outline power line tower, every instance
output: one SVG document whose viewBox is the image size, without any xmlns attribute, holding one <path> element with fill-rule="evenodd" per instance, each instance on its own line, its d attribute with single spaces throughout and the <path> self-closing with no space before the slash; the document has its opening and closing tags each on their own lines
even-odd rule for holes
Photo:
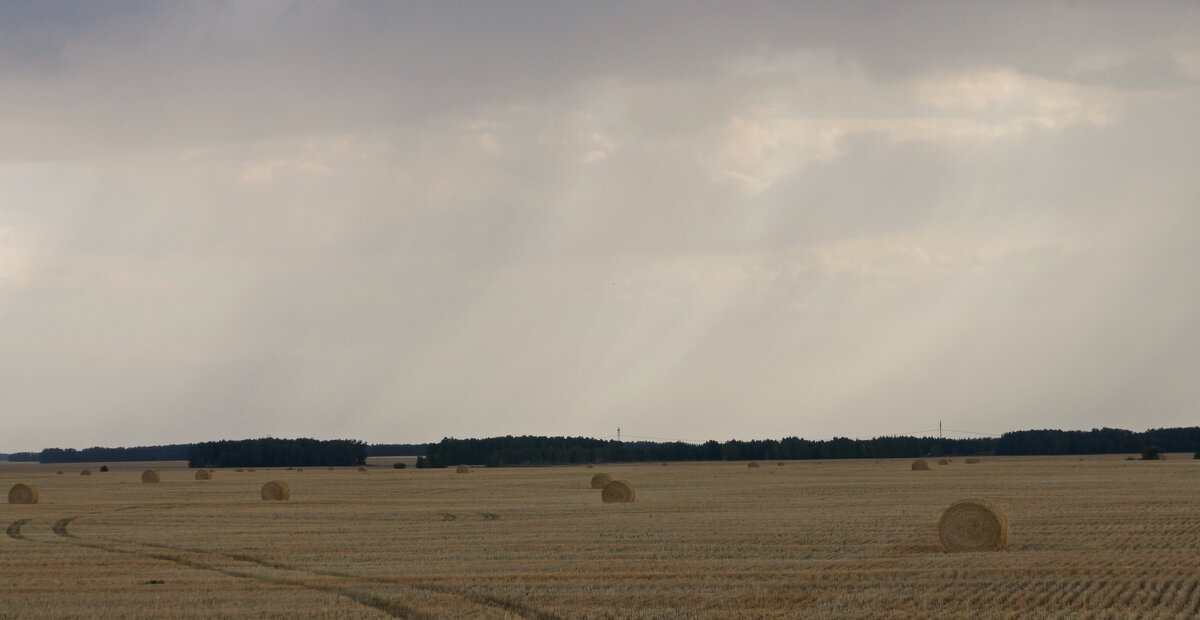
<svg viewBox="0 0 1200 620">
<path fill-rule="evenodd" d="M 941 419 L 940 421 L 939 419 L 939 439 L 943 438 L 942 423 Z"/>
<path fill-rule="evenodd" d="M 620 438 L 621 430 L 619 426 L 617 429 L 617 439 L 619 443 L 621 440 Z"/>
</svg>

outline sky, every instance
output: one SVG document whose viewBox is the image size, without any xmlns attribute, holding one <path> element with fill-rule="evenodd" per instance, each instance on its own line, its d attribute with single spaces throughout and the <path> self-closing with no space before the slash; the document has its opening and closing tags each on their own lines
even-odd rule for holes
<svg viewBox="0 0 1200 620">
<path fill-rule="evenodd" d="M 888 435 L 945 427 L 979 433 L 1042 428 L 1193 426 L 1200 411 L 1200 5 L 1189 2 L 476 2 L 202 1 L 184 3 L 0 1 L 0 451 L 171 443 L 266 436 L 362 439 L 374 443 L 527 434 L 646 437 L 689 440 Z"/>
</svg>

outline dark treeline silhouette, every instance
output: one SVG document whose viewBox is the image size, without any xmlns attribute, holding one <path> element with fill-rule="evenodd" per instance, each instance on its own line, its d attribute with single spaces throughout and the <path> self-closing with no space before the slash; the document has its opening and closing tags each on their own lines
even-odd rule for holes
<svg viewBox="0 0 1200 620">
<path fill-rule="evenodd" d="M 443 467 L 465 463 L 505 466 L 616 462 L 730 460 L 785 460 L 936 457 L 944 456 L 1090 454 L 1139 453 L 1148 445 L 1157 445 L 1169 452 L 1195 452 L 1200 450 L 1200 427 L 1151 429 L 1141 433 L 1119 429 L 1102 428 L 1089 431 L 1039 430 L 1009 432 L 997 438 L 973 438 L 969 439 L 893 436 L 864 439 L 836 438 L 829 440 L 808 440 L 792 437 L 776 440 L 749 440 L 709 441 L 702 444 L 675 442 L 623 442 L 582 437 L 509 436 L 480 439 L 445 439 L 428 447 L 425 459 L 418 459 L 418 467 Z"/>
<path fill-rule="evenodd" d="M 150 461 L 183 460 L 187 458 L 190 444 L 108 448 L 106 447 L 93 447 L 80 450 L 73 449 L 47 448 L 37 454 L 36 460 L 43 463 L 93 462 L 106 461 Z"/>
<path fill-rule="evenodd" d="M 268 438 L 215 441 L 191 445 L 187 458 L 190 467 L 270 467 L 293 466 L 349 466 L 365 464 L 367 443 L 355 440 L 321 440 L 305 438 L 293 439 Z"/>
<path fill-rule="evenodd" d="M 20 452 L 4 455 L 0 455 L 5 460 L 13 462 L 33 462 L 39 460 L 39 453 L 33 452 Z"/>
<path fill-rule="evenodd" d="M 367 446 L 367 456 L 371 457 L 382 456 L 422 456 L 426 454 L 427 444 L 371 444 Z"/>
</svg>

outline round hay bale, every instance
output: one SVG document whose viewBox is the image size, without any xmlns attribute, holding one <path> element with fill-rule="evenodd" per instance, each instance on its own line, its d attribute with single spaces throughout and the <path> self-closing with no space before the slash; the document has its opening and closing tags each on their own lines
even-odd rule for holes
<svg viewBox="0 0 1200 620">
<path fill-rule="evenodd" d="M 91 476 L 92 472 L 87 469 L 85 469 L 80 472 L 80 475 L 85 476 Z"/>
<path fill-rule="evenodd" d="M 596 473 L 591 479 L 590 485 L 592 489 L 603 489 L 612 479 L 611 475 L 604 473 Z"/>
<path fill-rule="evenodd" d="M 360 466 L 356 469 L 360 472 L 364 472 L 368 471 L 367 467 L 363 466 Z"/>
<path fill-rule="evenodd" d="M 667 462 L 663 462 L 662 465 L 663 466 L 665 467 L 669 465 Z"/>
<path fill-rule="evenodd" d="M 967 499 L 956 502 L 944 511 L 938 523 L 939 536 L 945 549 L 950 552 L 998 551 L 1006 546 L 1009 530 L 1009 523 L 1004 513 L 996 506 L 985 500 Z"/>
<path fill-rule="evenodd" d="M 304 471 L 303 468 L 297 468 L 295 471 L 302 472 L 300 471 Z"/>
<path fill-rule="evenodd" d="M 56 471 L 57 475 L 62 475 L 65 473 L 61 470 Z"/>
<path fill-rule="evenodd" d="M 234 472 L 242 473 L 246 470 L 239 468 L 234 470 L 236 471 Z"/>
<path fill-rule="evenodd" d="M 457 474 L 467 474 L 473 472 L 470 466 L 464 464 L 460 464 L 456 469 Z"/>
<path fill-rule="evenodd" d="M 923 459 L 917 459 L 912 462 L 911 468 L 913 471 L 924 470 L 929 470 L 930 468 L 927 462 Z"/>
<path fill-rule="evenodd" d="M 587 464 L 586 463 L 586 468 L 588 468 L 590 469 L 595 467 L 594 464 L 589 464 L 591 463 Z"/>
<path fill-rule="evenodd" d="M 18 483 L 11 488 L 8 494 L 8 503 L 13 504 L 38 504 L 39 496 L 37 488 L 26 484 Z"/>
<path fill-rule="evenodd" d="M 261 496 L 262 500 L 275 501 L 289 500 L 291 495 L 290 488 L 286 482 L 278 480 L 268 482 L 262 487 Z"/>
<path fill-rule="evenodd" d="M 195 474 L 195 480 L 212 480 L 212 475 L 209 471 L 205 470 L 198 470 Z"/>
<path fill-rule="evenodd" d="M 786 464 L 786 463 L 781 461 L 777 463 L 777 466 L 785 466 Z"/>
<path fill-rule="evenodd" d="M 603 487 L 601 494 L 602 501 L 605 503 L 630 503 L 636 501 L 636 490 L 629 482 L 622 480 L 612 480 Z"/>
<path fill-rule="evenodd" d="M 951 462 L 947 459 L 939 459 L 938 464 L 939 465 L 947 465 Z"/>
<path fill-rule="evenodd" d="M 756 462 L 752 462 L 748 463 L 748 468 L 758 468 L 761 466 Z"/>
<path fill-rule="evenodd" d="M 251 468 L 246 470 L 249 472 L 256 472 L 256 469 Z"/>
<path fill-rule="evenodd" d="M 159 472 L 155 470 L 146 470 L 141 474 L 141 479 L 143 483 L 159 483 L 161 479 Z"/>
<path fill-rule="evenodd" d="M 980 459 L 976 458 L 967 458 L 965 462 L 967 463 L 965 464 L 976 464 L 980 462 Z"/>
</svg>

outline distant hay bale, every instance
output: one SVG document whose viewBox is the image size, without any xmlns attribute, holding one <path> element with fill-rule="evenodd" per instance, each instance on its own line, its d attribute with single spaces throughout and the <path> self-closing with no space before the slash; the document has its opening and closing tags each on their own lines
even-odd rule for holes
<svg viewBox="0 0 1200 620">
<path fill-rule="evenodd" d="M 56 471 L 57 475 L 62 475 L 65 473 L 61 470 Z"/>
<path fill-rule="evenodd" d="M 29 485 L 18 483 L 11 488 L 8 494 L 8 503 L 13 504 L 34 504 L 38 503 L 39 495 L 36 487 Z"/>
<path fill-rule="evenodd" d="M 913 471 L 924 470 L 929 470 L 930 468 L 927 462 L 923 459 L 917 459 L 912 462 L 911 468 Z"/>
<path fill-rule="evenodd" d="M 785 466 L 786 464 L 787 463 L 781 461 L 777 463 L 777 466 Z"/>
<path fill-rule="evenodd" d="M 286 482 L 278 480 L 268 482 L 262 487 L 261 496 L 262 500 L 275 501 L 290 500 L 291 493 L 290 488 Z"/>
<path fill-rule="evenodd" d="M 942 515 L 938 525 L 939 537 L 947 552 L 997 551 L 1006 547 L 1009 530 L 1009 523 L 1004 513 L 996 506 L 985 500 L 967 499 L 953 503 Z"/>
<path fill-rule="evenodd" d="M 359 472 L 364 472 L 368 471 L 367 467 L 365 466 L 360 466 L 357 468 Z"/>
<path fill-rule="evenodd" d="M 256 469 L 250 468 L 251 469 L 247 469 L 247 472 L 256 472 Z"/>
<path fill-rule="evenodd" d="M 592 489 L 603 489 L 612 479 L 611 475 L 604 473 L 596 473 L 591 479 L 590 485 Z"/>
<path fill-rule="evenodd" d="M 304 471 L 303 468 L 297 468 L 295 471 L 301 472 L 299 471 Z"/>
<path fill-rule="evenodd" d="M 976 464 L 980 462 L 980 459 L 976 458 L 967 458 L 965 461 L 966 464 Z"/>
<path fill-rule="evenodd" d="M 596 465 L 588 463 L 590 464 L 586 464 L 586 468 L 590 468 L 589 469 L 596 467 L 594 466 Z"/>
<path fill-rule="evenodd" d="M 667 462 L 663 462 L 662 465 L 663 466 L 665 467 L 669 465 Z"/>
<path fill-rule="evenodd" d="M 601 494 L 602 501 L 605 503 L 629 503 L 636 501 L 636 490 L 631 484 L 623 480 L 612 480 L 603 487 Z"/>
<path fill-rule="evenodd" d="M 327 468 L 329 469 L 327 470 L 331 470 L 331 471 L 335 469 L 335 468 L 331 466 Z"/>
<path fill-rule="evenodd" d="M 87 469 L 85 469 L 80 472 L 80 475 L 85 476 L 91 476 L 92 472 Z"/>
<path fill-rule="evenodd" d="M 146 470 L 141 474 L 141 479 L 143 483 L 159 483 L 161 479 L 159 472 L 155 470 Z"/>
<path fill-rule="evenodd" d="M 939 459 L 938 464 L 939 465 L 947 465 L 951 462 L 947 459 Z"/>
<path fill-rule="evenodd" d="M 236 469 L 235 468 L 235 472 L 242 473 L 245 471 L 244 469 L 240 468 Z"/>
<path fill-rule="evenodd" d="M 459 474 L 467 474 L 473 472 L 470 466 L 463 464 L 457 465 L 456 472 Z"/>
<path fill-rule="evenodd" d="M 212 475 L 209 471 L 205 470 L 198 470 L 195 474 L 195 480 L 212 480 Z"/>
<path fill-rule="evenodd" d="M 748 463 L 748 468 L 758 468 L 761 466 L 756 462 L 752 462 Z"/>
</svg>

